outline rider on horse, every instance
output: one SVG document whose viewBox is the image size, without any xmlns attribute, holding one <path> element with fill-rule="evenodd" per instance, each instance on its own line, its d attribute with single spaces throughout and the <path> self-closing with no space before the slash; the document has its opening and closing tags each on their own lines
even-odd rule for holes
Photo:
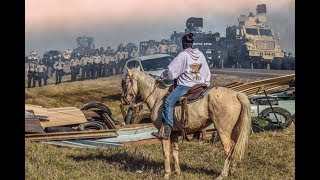
<svg viewBox="0 0 320 180">
<path fill-rule="evenodd" d="M 164 133 L 153 133 L 153 135 L 160 138 L 169 139 L 171 131 L 172 131 L 174 122 L 173 116 L 174 106 L 179 99 L 188 92 L 190 88 L 197 84 L 206 84 L 208 88 L 210 84 L 211 73 L 206 59 L 202 52 L 196 48 L 192 48 L 194 37 L 193 39 L 194 33 L 190 33 L 183 36 L 182 41 L 182 46 L 184 50 L 178 54 L 178 56 L 173 59 L 161 76 L 167 80 L 172 80 L 176 79 L 177 84 L 175 88 L 165 100 L 164 103 L 164 107 L 162 115 L 162 120 L 164 127 Z"/>
</svg>

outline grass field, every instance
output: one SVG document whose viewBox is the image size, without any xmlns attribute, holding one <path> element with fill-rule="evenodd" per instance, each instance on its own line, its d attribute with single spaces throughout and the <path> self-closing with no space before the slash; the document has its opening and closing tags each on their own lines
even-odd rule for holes
<svg viewBox="0 0 320 180">
<path fill-rule="evenodd" d="M 163 169 L 161 145 L 160 143 L 149 145 L 142 145 L 130 147 L 86 149 L 59 147 L 40 143 L 26 142 L 25 153 L 25 179 L 81 179 L 85 180 L 128 179 L 161 179 L 164 172 Z M 267 132 L 250 135 L 248 155 L 241 164 L 235 169 L 234 174 L 226 179 L 274 179 L 278 180 L 295 179 L 295 128 L 293 123 L 286 130 L 275 132 Z M 59 107 L 74 106 L 79 108 L 88 102 L 98 101 L 107 105 L 112 111 L 114 119 L 123 121 L 119 107 L 120 103 L 119 99 L 121 91 L 120 75 L 111 77 L 77 82 L 67 82 L 57 85 L 49 84 L 47 87 L 25 88 L 25 103 L 39 105 L 49 108 L 54 107 Z M 180 143 L 179 150 L 179 158 L 182 171 L 181 175 L 172 179 L 211 179 L 219 174 L 225 157 L 220 142 L 213 144 L 208 141 L 204 142 L 186 142 Z M 212 77 L 212 83 L 218 86 L 225 85 L 238 80 L 237 77 L 233 77 L 217 75 Z M 242 78 L 242 82 L 251 81 Z"/>
</svg>

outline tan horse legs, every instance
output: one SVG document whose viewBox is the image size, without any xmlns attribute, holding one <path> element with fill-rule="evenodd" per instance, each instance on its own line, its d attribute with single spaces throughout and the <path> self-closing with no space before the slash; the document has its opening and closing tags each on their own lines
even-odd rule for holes
<svg viewBox="0 0 320 180">
<path fill-rule="evenodd" d="M 224 130 L 224 131 L 218 126 L 215 125 L 216 128 L 220 137 L 220 139 L 222 143 L 224 150 L 224 151 L 227 156 L 227 158 L 225 160 L 222 172 L 221 173 L 216 179 L 216 180 L 220 180 L 229 175 L 230 170 L 230 166 L 232 150 L 232 142 L 230 136 L 227 136 L 231 134 L 231 130 L 230 132 L 225 132 L 229 130 L 225 129 Z"/>
<path fill-rule="evenodd" d="M 172 134 L 171 138 L 172 146 L 172 152 L 174 163 L 174 174 L 180 174 L 181 171 L 178 158 L 179 151 L 178 146 L 178 135 L 176 134 Z"/>
<path fill-rule="evenodd" d="M 163 139 L 161 140 L 162 144 L 164 159 L 165 174 L 163 178 L 165 179 L 169 179 L 170 175 L 171 175 L 170 158 L 170 139 L 168 140 Z"/>
<path fill-rule="evenodd" d="M 174 174 L 180 174 L 181 171 L 178 158 L 178 135 L 174 134 L 171 134 L 170 140 L 161 139 L 162 144 L 164 159 L 165 174 L 163 178 L 165 179 L 169 179 L 171 174 L 170 155 L 170 150 L 171 144 L 172 142 L 172 153 L 174 164 Z"/>
</svg>

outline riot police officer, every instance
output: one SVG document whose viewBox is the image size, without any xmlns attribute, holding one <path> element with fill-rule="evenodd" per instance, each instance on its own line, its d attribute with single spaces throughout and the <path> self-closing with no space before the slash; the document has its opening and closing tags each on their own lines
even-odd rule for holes
<svg viewBox="0 0 320 180">
<path fill-rule="evenodd" d="M 87 71 L 88 66 L 87 65 L 87 58 L 85 54 L 80 60 L 81 68 L 81 76 L 82 80 L 87 79 L 88 76 Z"/>
<path fill-rule="evenodd" d="M 114 55 L 114 50 L 109 46 L 108 46 L 105 52 L 106 55 Z"/>
<path fill-rule="evenodd" d="M 178 45 L 172 42 L 170 42 L 168 48 L 168 53 L 173 56 L 174 56 L 174 57 L 178 55 Z"/>
<path fill-rule="evenodd" d="M 94 70 L 93 59 L 93 55 L 92 57 L 91 55 L 87 57 L 87 67 L 88 65 L 87 72 L 87 79 L 94 79 Z"/>
<path fill-rule="evenodd" d="M 31 81 L 32 83 L 32 87 L 35 87 L 36 81 L 36 70 L 37 62 L 35 61 L 30 61 L 27 68 L 28 83 L 27 87 L 30 88 L 31 86 Z"/>
<path fill-rule="evenodd" d="M 39 61 L 39 63 L 36 67 L 36 71 L 39 88 L 40 87 L 42 86 L 42 80 L 44 80 L 44 84 L 46 87 L 47 83 L 47 78 L 46 76 L 47 68 L 43 63 L 42 61 Z"/>
<path fill-rule="evenodd" d="M 101 75 L 102 77 L 106 77 L 107 75 L 107 67 L 108 69 L 107 65 L 108 63 L 107 58 L 105 54 L 103 54 L 101 58 L 102 68 L 101 66 L 102 71 Z"/>
<path fill-rule="evenodd" d="M 168 53 L 168 46 L 165 40 L 164 39 L 160 41 L 162 42 L 159 44 L 159 52 L 160 54 L 164 54 Z"/>
<path fill-rule="evenodd" d="M 130 58 L 134 58 L 140 56 L 139 52 L 135 46 L 130 54 Z"/>
<path fill-rule="evenodd" d="M 75 81 L 77 80 L 77 76 L 79 72 L 79 61 L 77 57 L 76 57 L 72 59 L 71 58 L 70 65 L 71 77 L 71 81 Z"/>
<path fill-rule="evenodd" d="M 94 68 L 93 72 L 94 70 L 93 75 L 93 79 L 95 79 L 99 77 L 101 77 L 101 70 L 102 64 L 100 55 L 96 54 L 96 56 L 94 56 L 93 63 L 93 68 Z"/>
<path fill-rule="evenodd" d="M 55 62 L 54 67 L 53 65 L 55 72 L 56 80 L 55 85 L 60 84 L 61 82 L 62 77 L 64 74 L 64 64 L 61 59 L 60 57 L 59 60 Z"/>
</svg>

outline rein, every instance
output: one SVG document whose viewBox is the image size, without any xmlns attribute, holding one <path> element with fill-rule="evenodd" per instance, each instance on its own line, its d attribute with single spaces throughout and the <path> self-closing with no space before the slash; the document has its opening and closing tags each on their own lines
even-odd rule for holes
<svg viewBox="0 0 320 180">
<path fill-rule="evenodd" d="M 153 93 L 157 88 L 158 87 L 158 83 L 157 82 L 155 86 L 154 84 L 154 87 L 150 94 L 141 102 L 137 103 L 134 104 L 134 102 L 138 96 L 138 94 L 134 92 L 133 87 L 133 78 L 134 80 L 133 76 L 130 76 L 130 80 L 131 86 L 132 91 L 135 96 L 135 98 L 133 98 L 131 102 L 130 102 L 133 107 L 137 107 L 146 102 L 147 100 Z"/>
</svg>

